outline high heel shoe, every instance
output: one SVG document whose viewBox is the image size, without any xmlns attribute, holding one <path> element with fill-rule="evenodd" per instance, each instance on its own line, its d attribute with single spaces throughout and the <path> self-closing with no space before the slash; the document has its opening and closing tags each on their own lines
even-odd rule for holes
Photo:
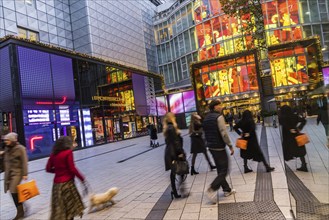
<svg viewBox="0 0 329 220">
<path fill-rule="evenodd" d="M 266 166 L 266 172 L 271 172 L 275 170 L 275 168 L 273 167 L 268 166 L 267 168 Z"/>
<path fill-rule="evenodd" d="M 172 190 L 171 192 L 171 199 L 173 200 L 175 198 L 181 198 L 181 195 L 177 194 L 177 191 L 175 194 Z"/>
<path fill-rule="evenodd" d="M 248 166 L 244 166 L 244 173 L 248 173 L 253 171 L 253 170 L 248 168 Z"/>
<path fill-rule="evenodd" d="M 191 175 L 198 174 L 200 173 L 196 171 L 195 170 L 193 166 L 191 166 L 191 167 Z"/>
</svg>

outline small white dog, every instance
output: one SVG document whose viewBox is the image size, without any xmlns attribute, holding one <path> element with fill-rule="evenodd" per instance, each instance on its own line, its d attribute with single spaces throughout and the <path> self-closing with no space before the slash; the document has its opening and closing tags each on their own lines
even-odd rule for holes
<svg viewBox="0 0 329 220">
<path fill-rule="evenodd" d="M 113 205 L 114 204 L 116 203 L 112 200 L 115 195 L 117 195 L 117 194 L 119 190 L 117 187 L 113 187 L 106 191 L 106 192 L 98 194 L 94 194 L 90 195 L 89 200 L 90 200 L 90 204 L 89 213 L 91 212 L 94 207 L 98 207 L 101 206 L 104 208 L 110 201 Z"/>
</svg>

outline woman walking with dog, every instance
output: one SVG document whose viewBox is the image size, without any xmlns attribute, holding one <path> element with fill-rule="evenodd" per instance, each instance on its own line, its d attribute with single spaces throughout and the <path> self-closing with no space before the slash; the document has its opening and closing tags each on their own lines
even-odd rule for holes
<svg viewBox="0 0 329 220">
<path fill-rule="evenodd" d="M 74 182 L 74 178 L 78 177 L 81 181 L 85 185 L 84 181 L 85 179 L 83 175 L 76 169 L 73 158 L 73 141 L 71 137 L 65 136 L 61 136 L 55 143 L 51 154 L 46 166 L 46 171 L 50 173 L 55 173 L 54 182 L 52 190 L 51 213 L 50 220 L 73 220 L 76 215 L 82 217 L 85 208 L 78 191 Z"/>
<path fill-rule="evenodd" d="M 174 114 L 170 112 L 168 112 L 165 117 L 164 120 L 163 132 L 165 139 L 166 146 L 165 151 L 165 169 L 166 171 L 171 170 L 170 176 L 172 192 L 171 193 L 172 200 L 174 198 L 181 198 L 181 195 L 178 194 L 176 187 L 176 174 L 174 170 L 172 169 L 172 165 L 173 161 L 181 160 L 185 160 L 186 156 L 183 147 L 183 140 L 180 134 L 180 130 L 179 130 L 176 122 L 176 118 Z M 179 176 L 181 177 L 181 182 L 183 182 L 183 176 Z"/>
</svg>

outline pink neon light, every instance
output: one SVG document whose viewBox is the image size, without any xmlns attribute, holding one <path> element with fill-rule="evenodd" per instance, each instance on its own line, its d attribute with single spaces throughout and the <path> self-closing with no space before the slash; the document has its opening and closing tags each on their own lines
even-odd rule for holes
<svg viewBox="0 0 329 220">
<path fill-rule="evenodd" d="M 53 102 L 41 101 L 37 101 L 39 102 L 36 102 L 36 104 L 41 105 L 51 105 Z M 67 99 L 67 97 L 65 96 L 63 96 L 63 100 L 60 102 L 54 102 L 55 105 L 56 104 L 57 105 L 61 105 L 65 103 Z"/>
<path fill-rule="evenodd" d="M 34 141 L 36 140 L 40 140 L 44 138 L 41 136 L 35 136 L 31 138 L 30 141 L 30 146 L 31 150 L 34 150 L 35 149 L 34 145 Z"/>
</svg>

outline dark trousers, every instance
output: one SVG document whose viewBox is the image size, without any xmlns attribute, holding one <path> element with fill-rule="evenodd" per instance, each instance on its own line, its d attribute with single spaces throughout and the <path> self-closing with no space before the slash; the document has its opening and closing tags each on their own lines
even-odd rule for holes
<svg viewBox="0 0 329 220">
<path fill-rule="evenodd" d="M 228 173 L 228 157 L 226 151 L 227 150 L 218 151 L 210 150 L 217 168 L 217 172 L 218 176 L 214 179 L 210 186 L 214 191 L 217 191 L 221 186 L 224 192 L 229 192 L 232 190 L 226 180 L 226 177 Z"/>
</svg>

